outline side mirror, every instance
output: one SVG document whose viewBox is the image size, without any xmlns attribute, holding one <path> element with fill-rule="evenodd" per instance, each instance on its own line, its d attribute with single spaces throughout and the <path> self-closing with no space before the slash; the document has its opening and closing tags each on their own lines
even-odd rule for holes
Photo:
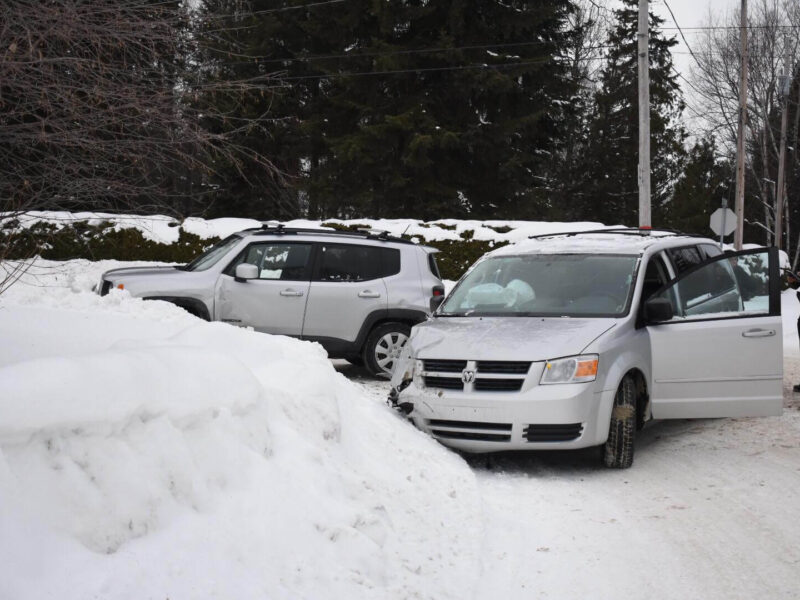
<svg viewBox="0 0 800 600">
<path fill-rule="evenodd" d="M 671 302 L 665 298 L 654 298 L 646 301 L 644 308 L 644 315 L 646 323 L 656 323 L 669 321 L 673 318 L 674 314 Z"/>
<path fill-rule="evenodd" d="M 235 271 L 235 280 L 238 282 L 245 282 L 250 279 L 257 279 L 259 275 L 259 270 L 257 266 L 249 263 L 243 263 L 236 266 Z"/>
</svg>

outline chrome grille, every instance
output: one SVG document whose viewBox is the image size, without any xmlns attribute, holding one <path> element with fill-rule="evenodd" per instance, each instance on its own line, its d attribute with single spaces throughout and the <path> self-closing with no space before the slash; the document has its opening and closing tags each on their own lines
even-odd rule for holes
<svg viewBox="0 0 800 600">
<path fill-rule="evenodd" d="M 477 378 L 474 383 L 474 391 L 487 391 L 510 392 L 519 391 L 522 387 L 524 379 L 520 378 L 508 379 L 491 379 Z"/>
<path fill-rule="evenodd" d="M 527 374 L 531 364 L 531 361 L 477 361 L 477 373 L 503 374 Z"/>
<path fill-rule="evenodd" d="M 423 379 L 426 387 L 454 390 L 463 390 L 463 383 L 461 379 L 457 377 L 441 377 L 426 375 Z"/>
<path fill-rule="evenodd" d="M 423 367 L 425 371 L 455 373 L 461 373 L 466 368 L 467 362 L 466 360 L 449 360 L 425 359 L 423 362 Z"/>
</svg>

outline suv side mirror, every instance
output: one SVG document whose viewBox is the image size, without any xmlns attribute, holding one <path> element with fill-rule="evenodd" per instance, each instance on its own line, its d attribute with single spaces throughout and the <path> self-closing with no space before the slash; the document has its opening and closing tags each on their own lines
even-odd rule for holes
<svg viewBox="0 0 800 600">
<path fill-rule="evenodd" d="M 644 312 L 645 321 L 649 323 L 654 323 L 670 321 L 673 318 L 674 314 L 673 308 L 671 302 L 665 298 L 653 298 L 645 301 Z"/>
<path fill-rule="evenodd" d="M 238 282 L 245 282 L 250 279 L 257 279 L 259 275 L 259 270 L 257 266 L 249 263 L 241 263 L 235 267 L 235 280 Z"/>
</svg>

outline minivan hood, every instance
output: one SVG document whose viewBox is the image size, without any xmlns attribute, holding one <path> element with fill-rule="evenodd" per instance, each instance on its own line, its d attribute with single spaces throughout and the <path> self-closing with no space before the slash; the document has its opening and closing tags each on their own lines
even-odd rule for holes
<svg viewBox="0 0 800 600">
<path fill-rule="evenodd" d="M 149 277 L 164 274 L 174 274 L 178 267 L 176 266 L 142 266 L 140 267 L 130 267 L 113 269 L 105 272 L 102 277 L 108 280 L 112 280 L 119 277 L 135 277 L 144 276 Z"/>
<path fill-rule="evenodd" d="M 592 341 L 616 325 L 616 320 L 612 318 L 515 317 L 437 317 L 415 327 L 410 340 L 412 357 L 419 359 L 442 359 L 518 361 L 522 360 L 539 361 L 581 353 Z"/>
</svg>

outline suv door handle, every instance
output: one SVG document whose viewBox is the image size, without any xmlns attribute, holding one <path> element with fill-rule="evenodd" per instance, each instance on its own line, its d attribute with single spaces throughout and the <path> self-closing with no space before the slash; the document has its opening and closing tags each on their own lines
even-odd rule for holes
<svg viewBox="0 0 800 600">
<path fill-rule="evenodd" d="M 752 329 L 744 332 L 742 334 L 743 337 L 749 337 L 753 338 L 758 337 L 770 337 L 776 335 L 776 330 Z"/>
<path fill-rule="evenodd" d="M 288 289 L 280 291 L 280 295 L 282 296 L 293 297 L 300 297 L 304 295 L 304 291 L 296 291 L 292 289 Z"/>
<path fill-rule="evenodd" d="M 364 290 L 358 293 L 358 297 L 363 298 L 378 298 L 382 295 L 378 292 L 374 292 L 370 290 Z"/>
</svg>

